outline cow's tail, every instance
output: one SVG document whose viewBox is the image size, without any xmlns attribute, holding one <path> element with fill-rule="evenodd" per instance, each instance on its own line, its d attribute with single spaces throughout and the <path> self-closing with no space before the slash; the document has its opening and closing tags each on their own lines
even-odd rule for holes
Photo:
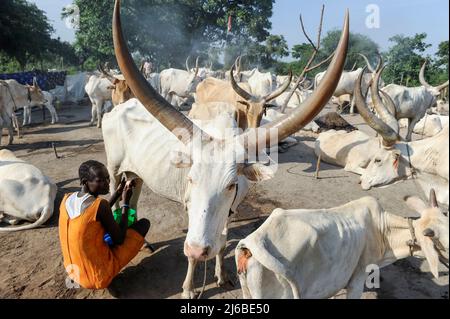
<svg viewBox="0 0 450 319">
<path fill-rule="evenodd" d="M 21 226 L 9 227 L 0 227 L 0 233 L 3 232 L 11 232 L 27 230 L 36 228 L 42 226 L 46 221 L 50 219 L 53 213 L 53 205 L 49 205 L 49 206 L 44 207 L 40 216 L 38 220 L 37 220 L 33 223 Z"/>
<path fill-rule="evenodd" d="M 273 256 L 263 247 L 260 247 L 260 245 L 252 245 L 251 249 L 245 246 L 247 245 L 239 243 L 236 249 L 237 254 L 236 258 L 239 260 L 240 252 L 244 250 L 248 250 L 252 252 L 247 258 L 254 258 L 262 265 L 266 268 L 285 279 L 288 283 L 292 291 L 293 297 L 295 299 L 300 299 L 300 293 L 296 282 L 293 275 L 290 273 L 289 269 Z"/>
</svg>

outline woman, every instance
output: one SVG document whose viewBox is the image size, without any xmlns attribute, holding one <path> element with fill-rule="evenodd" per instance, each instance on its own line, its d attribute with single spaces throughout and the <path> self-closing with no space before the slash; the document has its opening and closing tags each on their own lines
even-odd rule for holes
<svg viewBox="0 0 450 319">
<path fill-rule="evenodd" d="M 98 197 L 109 193 L 109 175 L 105 165 L 95 161 L 89 161 L 82 164 L 79 169 L 79 176 L 82 187 L 80 192 L 65 195 L 60 207 L 59 229 L 60 241 L 66 270 L 70 278 L 81 286 L 88 289 L 103 289 L 108 287 L 113 279 L 138 253 L 144 243 L 144 239 L 150 227 L 150 222 L 146 219 L 141 219 L 128 228 L 128 211 L 134 182 L 125 183 L 125 179 L 121 181 L 120 185 L 109 201 Z M 122 217 L 119 225 L 114 219 L 111 208 L 115 203 L 122 196 Z"/>
</svg>

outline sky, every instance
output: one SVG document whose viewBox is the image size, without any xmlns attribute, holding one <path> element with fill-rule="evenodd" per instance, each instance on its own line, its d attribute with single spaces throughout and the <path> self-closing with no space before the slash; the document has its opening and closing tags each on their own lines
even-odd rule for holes
<svg viewBox="0 0 450 319">
<path fill-rule="evenodd" d="M 291 49 L 293 45 L 305 42 L 305 38 L 301 32 L 299 20 L 299 13 L 303 14 L 305 26 L 311 36 L 315 39 L 320 16 L 321 5 L 325 4 L 324 28 L 323 34 L 330 30 L 341 28 L 346 7 L 350 9 L 351 25 L 351 31 L 366 35 L 379 44 L 382 50 L 387 50 L 390 46 L 389 38 L 397 34 L 411 36 L 417 33 L 426 32 L 428 36 L 426 41 L 434 46 L 426 52 L 431 55 L 436 51 L 439 43 L 449 39 L 449 0 L 443 0 L 316 0 L 276 0 L 271 20 L 272 24 L 272 33 L 285 36 Z M 29 0 L 45 11 L 56 31 L 54 36 L 73 43 L 75 36 L 74 31 L 67 27 L 64 21 L 60 18 L 63 7 L 73 2 L 70 0 Z M 371 14 L 365 11 L 371 5 L 376 5 L 376 9 L 379 10 L 379 25 L 374 28 L 367 28 L 366 21 Z"/>
</svg>

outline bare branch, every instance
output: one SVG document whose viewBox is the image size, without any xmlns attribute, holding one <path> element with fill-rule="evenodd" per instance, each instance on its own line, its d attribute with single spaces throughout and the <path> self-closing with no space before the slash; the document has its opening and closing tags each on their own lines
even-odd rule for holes
<svg viewBox="0 0 450 319">
<path fill-rule="evenodd" d="M 321 66 L 329 61 L 334 55 L 334 53 L 328 58 L 312 68 L 311 66 L 320 50 L 321 44 L 321 36 L 323 27 L 324 13 L 325 9 L 325 5 L 322 5 L 320 21 L 318 30 L 317 43 L 315 45 L 307 33 L 304 25 L 302 15 L 300 15 L 300 21 L 302 30 L 305 36 L 313 49 L 313 53 L 308 61 L 294 86 L 294 88 L 287 97 L 283 104 L 281 108 L 281 112 L 285 113 L 288 104 L 292 97 L 294 93 L 299 87 L 300 84 L 304 79 L 307 73 Z"/>
</svg>

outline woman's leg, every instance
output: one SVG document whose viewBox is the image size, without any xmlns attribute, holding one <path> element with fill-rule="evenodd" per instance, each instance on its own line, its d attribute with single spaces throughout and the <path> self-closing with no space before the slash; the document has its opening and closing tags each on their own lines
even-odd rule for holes
<svg viewBox="0 0 450 319">
<path fill-rule="evenodd" d="M 131 226 L 129 227 L 139 233 L 141 236 L 145 238 L 150 228 L 151 224 L 149 220 L 144 218 L 142 219 L 141 219 Z"/>
</svg>

